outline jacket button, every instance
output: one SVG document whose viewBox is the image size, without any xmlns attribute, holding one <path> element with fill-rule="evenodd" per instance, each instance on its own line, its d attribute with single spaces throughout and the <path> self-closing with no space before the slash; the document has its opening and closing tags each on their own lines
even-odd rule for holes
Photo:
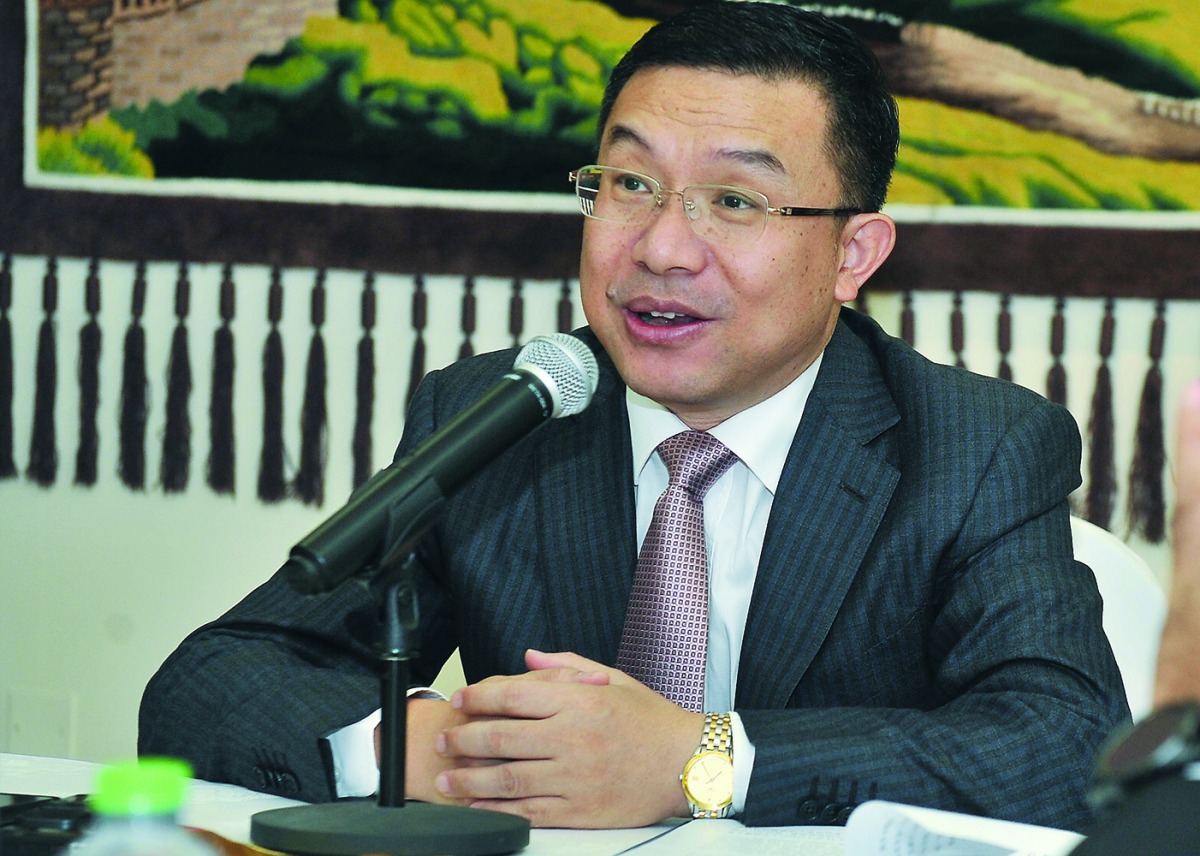
<svg viewBox="0 0 1200 856">
<path fill-rule="evenodd" d="M 801 821 L 810 823 L 817 819 L 820 812 L 820 808 L 817 801 L 811 798 L 803 801 L 798 805 L 797 814 Z"/>
<path fill-rule="evenodd" d="M 822 807 L 819 817 L 819 822 L 823 824 L 830 825 L 835 823 L 839 814 L 840 805 L 833 802 Z"/>
</svg>

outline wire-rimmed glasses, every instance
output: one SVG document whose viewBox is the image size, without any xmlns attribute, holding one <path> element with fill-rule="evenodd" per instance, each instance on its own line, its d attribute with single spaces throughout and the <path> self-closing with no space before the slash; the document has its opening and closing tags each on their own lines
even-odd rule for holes
<svg viewBox="0 0 1200 856">
<path fill-rule="evenodd" d="M 657 180 L 644 174 L 617 167 L 593 164 L 582 167 L 570 173 L 582 214 L 590 218 L 625 225 L 642 225 L 648 222 L 652 212 L 665 206 L 668 195 L 679 195 L 692 230 L 700 237 L 727 243 L 742 243 L 755 240 L 764 232 L 769 215 L 790 216 L 848 216 L 864 212 L 857 208 L 770 207 L 766 196 L 750 189 L 726 185 L 704 184 L 689 185 L 680 190 L 667 189 Z"/>
</svg>

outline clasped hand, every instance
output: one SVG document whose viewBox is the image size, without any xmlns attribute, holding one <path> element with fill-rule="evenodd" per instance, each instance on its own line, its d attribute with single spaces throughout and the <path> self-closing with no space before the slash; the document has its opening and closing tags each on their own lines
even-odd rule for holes
<svg viewBox="0 0 1200 856">
<path fill-rule="evenodd" d="M 493 677 L 457 691 L 450 701 L 410 701 L 407 778 L 410 797 L 456 803 L 521 815 L 538 827 L 606 828 L 644 826 L 687 813 L 678 774 L 698 743 L 703 727 L 702 714 L 684 710 L 623 673 L 571 653 L 550 654 L 531 650 L 526 654 L 527 674 Z"/>
</svg>

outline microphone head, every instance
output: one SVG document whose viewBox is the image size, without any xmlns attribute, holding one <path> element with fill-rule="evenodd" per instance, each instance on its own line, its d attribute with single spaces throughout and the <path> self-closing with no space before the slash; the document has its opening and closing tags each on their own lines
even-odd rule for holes
<svg viewBox="0 0 1200 856">
<path fill-rule="evenodd" d="M 589 405 L 598 383 L 598 364 L 590 348 L 578 338 L 566 333 L 555 333 L 532 338 L 518 354 L 512 368 L 532 372 L 542 381 L 553 400 L 554 408 L 552 417 L 576 415 Z"/>
</svg>

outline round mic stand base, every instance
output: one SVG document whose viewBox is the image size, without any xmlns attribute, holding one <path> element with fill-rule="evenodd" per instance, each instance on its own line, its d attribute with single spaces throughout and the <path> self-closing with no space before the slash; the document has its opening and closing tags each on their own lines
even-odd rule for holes
<svg viewBox="0 0 1200 856">
<path fill-rule="evenodd" d="M 251 839 L 256 845 L 281 852 L 319 856 L 361 856 L 365 854 L 388 854 L 392 856 L 488 856 L 515 852 L 526 846 L 529 840 L 529 825 L 526 819 L 498 812 L 461 807 L 409 802 L 401 807 L 384 807 L 371 800 L 364 800 L 301 806 L 263 811 L 253 815 L 251 822 Z"/>
</svg>

